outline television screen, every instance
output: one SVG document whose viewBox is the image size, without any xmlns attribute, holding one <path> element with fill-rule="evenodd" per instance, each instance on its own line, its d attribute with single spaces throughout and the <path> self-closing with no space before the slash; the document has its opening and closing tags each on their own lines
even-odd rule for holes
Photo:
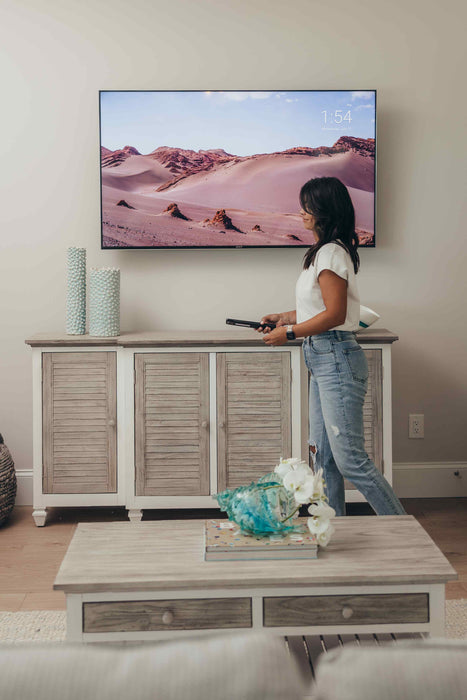
<svg viewBox="0 0 467 700">
<path fill-rule="evenodd" d="M 214 248 L 309 247 L 314 241 L 313 233 L 304 229 L 300 216 L 299 190 L 311 177 L 336 176 L 348 187 L 355 209 L 357 233 L 362 246 L 375 246 L 375 171 L 376 91 L 304 91 L 100 91 L 101 209 L 101 248 Z"/>
</svg>

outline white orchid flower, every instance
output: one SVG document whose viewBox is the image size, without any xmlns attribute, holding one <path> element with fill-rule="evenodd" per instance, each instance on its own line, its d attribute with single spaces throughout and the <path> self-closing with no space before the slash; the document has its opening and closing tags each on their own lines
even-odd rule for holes
<svg viewBox="0 0 467 700">
<path fill-rule="evenodd" d="M 311 470 L 307 464 L 302 460 L 298 458 L 289 458 L 285 460 L 281 458 L 279 464 L 274 468 L 274 472 L 282 479 L 289 473 L 298 469 L 303 469 L 310 473 L 311 473 Z"/>
<path fill-rule="evenodd" d="M 319 518 L 323 518 L 329 520 L 334 517 L 336 514 L 335 510 L 326 503 L 322 501 L 312 504 L 308 509 L 309 515 Z"/>
<path fill-rule="evenodd" d="M 295 466 L 305 464 L 305 462 L 300 458 L 288 458 L 284 460 L 281 458 L 280 462 L 281 461 L 285 463 L 287 463 L 295 467 Z"/>
<path fill-rule="evenodd" d="M 288 482 L 292 483 L 294 493 L 294 497 L 297 504 L 305 504 L 310 502 L 314 488 L 314 480 L 313 475 L 308 474 L 305 472 L 298 472 L 298 470 L 293 474 L 296 475 L 294 482 L 289 474 Z M 287 489 L 287 486 L 284 482 L 284 485 Z M 292 491 L 292 488 L 288 489 Z"/>
<path fill-rule="evenodd" d="M 303 470 L 291 470 L 285 474 L 283 478 L 283 484 L 285 488 L 289 491 L 294 491 L 305 483 L 306 475 Z"/>
<path fill-rule="evenodd" d="M 323 518 L 312 517 L 307 519 L 307 524 L 308 528 L 313 535 L 318 536 L 328 530 L 330 526 L 330 520 Z"/>
<path fill-rule="evenodd" d="M 298 458 L 281 459 L 278 465 L 274 468 L 274 472 L 281 481 L 286 490 L 293 493 L 297 507 L 295 511 L 290 517 L 295 518 L 299 516 L 299 505 L 310 504 L 308 511 L 311 517 L 307 519 L 308 530 L 315 536 L 317 543 L 323 547 L 327 546 L 334 531 L 331 520 L 335 515 L 335 510 L 328 505 L 325 493 L 325 483 L 322 469 L 313 471 L 306 462 Z"/>
<path fill-rule="evenodd" d="M 313 475 L 310 471 L 306 469 L 306 465 L 297 465 L 295 469 L 290 470 L 283 478 L 283 484 L 287 490 L 292 491 L 296 491 L 298 487 L 302 485 L 307 481 L 313 481 L 312 485 L 314 488 L 314 479 Z"/>
<path fill-rule="evenodd" d="M 329 542 L 334 531 L 334 527 L 330 524 L 326 531 L 323 532 L 317 535 L 317 543 L 322 547 L 326 547 Z"/>
<path fill-rule="evenodd" d="M 282 462 L 274 468 L 274 473 L 276 474 L 282 479 L 291 471 L 293 471 L 293 467 L 285 462 Z"/>
</svg>

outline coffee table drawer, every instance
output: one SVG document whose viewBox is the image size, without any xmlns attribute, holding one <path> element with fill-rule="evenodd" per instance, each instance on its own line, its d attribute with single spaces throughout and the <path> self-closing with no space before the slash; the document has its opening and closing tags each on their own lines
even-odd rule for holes
<svg viewBox="0 0 467 700">
<path fill-rule="evenodd" d="M 212 599 L 193 599 L 99 602 L 83 603 L 83 633 L 175 630 L 237 628 L 247 628 L 252 626 L 251 598 L 214 598 Z"/>
<path fill-rule="evenodd" d="M 263 611 L 264 627 L 327 625 L 381 624 L 388 623 L 429 623 L 429 606 L 428 593 L 414 593 L 412 594 L 382 594 L 315 596 L 264 597 Z"/>
</svg>

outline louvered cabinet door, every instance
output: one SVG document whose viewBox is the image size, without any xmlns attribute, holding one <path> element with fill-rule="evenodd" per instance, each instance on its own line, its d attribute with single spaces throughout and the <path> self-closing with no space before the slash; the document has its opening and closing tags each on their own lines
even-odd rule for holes
<svg viewBox="0 0 467 700">
<path fill-rule="evenodd" d="M 217 405 L 218 490 L 245 485 L 271 471 L 281 458 L 291 457 L 291 361 L 289 352 L 219 353 L 217 357 Z"/>
<path fill-rule="evenodd" d="M 43 492 L 52 494 L 103 493 L 116 493 L 117 469 L 116 432 L 116 352 L 106 352 L 48 353 L 42 354 L 43 402 Z"/>
<path fill-rule="evenodd" d="M 364 403 L 363 410 L 365 449 L 369 456 L 380 471 L 383 471 L 382 444 L 382 351 L 379 349 L 365 349 L 364 351 L 367 358 L 369 371 L 368 388 Z M 346 490 L 355 490 L 355 486 L 347 480 L 344 480 Z"/>
<path fill-rule="evenodd" d="M 208 495 L 210 487 L 209 472 L 209 355 L 205 353 L 180 353 L 139 353 L 135 355 L 135 425 L 136 495 Z"/>
</svg>

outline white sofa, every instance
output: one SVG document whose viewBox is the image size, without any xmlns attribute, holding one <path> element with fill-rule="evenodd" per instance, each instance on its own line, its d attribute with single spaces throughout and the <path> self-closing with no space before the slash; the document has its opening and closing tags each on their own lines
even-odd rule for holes
<svg viewBox="0 0 467 700">
<path fill-rule="evenodd" d="M 467 640 L 452 640 L 441 638 L 418 640 L 402 640 L 396 643 L 385 643 L 378 647 L 374 645 L 359 647 L 353 644 L 336 649 L 320 656 L 317 666 L 315 682 L 312 689 L 313 700 L 467 700 Z"/>
<path fill-rule="evenodd" d="M 298 700 L 306 697 L 315 700 L 467 700 L 467 641 L 438 639 L 416 641 L 410 640 L 370 647 L 350 645 L 321 655 L 317 666 L 315 682 L 309 687 L 303 687 L 298 667 L 287 652 L 282 639 L 265 634 L 233 634 L 198 639 L 131 646 L 94 644 L 46 643 L 0 644 L 0 700 Z"/>
<path fill-rule="evenodd" d="M 13 645 L 4 644 L 0 645 L 0 700 L 264 700 L 298 700 L 303 692 L 300 676 L 281 639 L 269 635 L 236 633 L 231 635 L 212 636 L 190 640 L 133 645 L 50 643 L 31 642 Z"/>
</svg>

